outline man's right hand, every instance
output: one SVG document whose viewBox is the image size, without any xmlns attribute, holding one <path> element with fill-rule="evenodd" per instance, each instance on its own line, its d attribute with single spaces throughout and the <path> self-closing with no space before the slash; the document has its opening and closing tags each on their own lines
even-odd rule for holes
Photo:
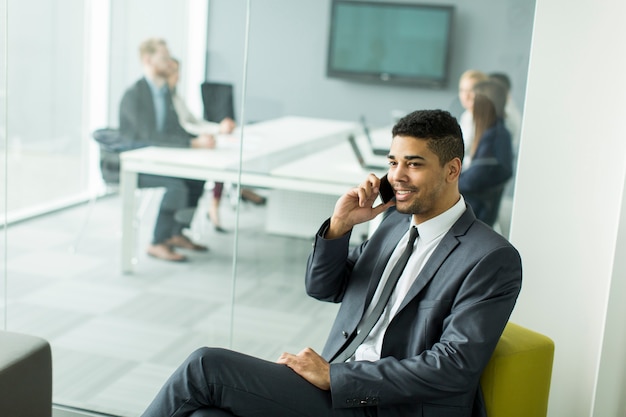
<svg viewBox="0 0 626 417">
<path fill-rule="evenodd" d="M 232 133 L 236 126 L 236 124 L 233 119 L 226 117 L 220 122 L 219 127 L 219 133 L 225 134 L 229 134 Z"/>
<path fill-rule="evenodd" d="M 366 180 L 357 187 L 350 190 L 339 199 L 336 204 L 330 220 L 330 225 L 324 237 L 330 239 L 336 238 L 342 236 L 348 232 L 356 225 L 370 220 L 383 212 L 387 209 L 395 204 L 395 199 L 385 204 L 380 204 L 374 207 L 374 203 L 378 195 L 380 183 L 380 179 L 374 174 L 369 174 Z"/>
</svg>

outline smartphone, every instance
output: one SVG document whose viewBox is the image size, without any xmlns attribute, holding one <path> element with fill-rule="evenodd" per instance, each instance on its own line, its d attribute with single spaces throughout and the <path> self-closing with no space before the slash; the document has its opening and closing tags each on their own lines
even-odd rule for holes
<svg viewBox="0 0 626 417">
<path fill-rule="evenodd" d="M 387 175 L 385 175 L 381 178 L 380 183 L 379 192 L 381 200 L 385 203 L 386 203 L 395 197 L 395 193 L 392 187 L 387 178 Z"/>
</svg>

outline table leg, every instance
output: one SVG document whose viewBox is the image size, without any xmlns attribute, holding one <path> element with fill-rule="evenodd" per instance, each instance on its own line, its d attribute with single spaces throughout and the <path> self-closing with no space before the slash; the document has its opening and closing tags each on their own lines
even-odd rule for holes
<svg viewBox="0 0 626 417">
<path fill-rule="evenodd" d="M 137 261 L 134 251 L 134 242 L 136 238 L 135 234 L 136 232 L 134 225 L 135 209 L 135 193 L 137 186 L 137 173 L 132 171 L 125 171 L 122 164 L 122 169 L 120 173 L 120 189 L 122 204 L 122 231 L 121 254 L 121 266 L 122 272 L 128 274 L 133 272 L 133 268 Z"/>
</svg>

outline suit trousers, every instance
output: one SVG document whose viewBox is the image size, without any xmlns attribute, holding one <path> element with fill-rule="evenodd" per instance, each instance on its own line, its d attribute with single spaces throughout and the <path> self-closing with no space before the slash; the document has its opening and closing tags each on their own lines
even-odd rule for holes
<svg viewBox="0 0 626 417">
<path fill-rule="evenodd" d="M 175 215 L 177 211 L 190 207 L 196 207 L 201 196 L 204 190 L 204 181 L 162 176 L 143 174 L 138 175 L 138 187 L 142 188 L 161 187 L 166 189 L 161 202 L 155 225 L 152 244 L 159 244 L 164 242 L 173 236 L 180 235 L 185 225 L 175 221 Z"/>
<path fill-rule="evenodd" d="M 376 417 L 377 413 L 375 407 L 333 408 L 330 392 L 319 389 L 305 380 L 285 365 L 267 361 L 229 350 L 205 347 L 195 350 L 171 376 L 144 413 L 142 417 L 271 417 Z"/>
</svg>

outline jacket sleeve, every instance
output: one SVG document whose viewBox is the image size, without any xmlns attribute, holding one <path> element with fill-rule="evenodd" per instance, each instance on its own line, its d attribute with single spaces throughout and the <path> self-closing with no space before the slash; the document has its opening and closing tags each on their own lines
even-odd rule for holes
<svg viewBox="0 0 626 417">
<path fill-rule="evenodd" d="M 138 96 L 134 89 L 129 89 L 124 94 L 120 103 L 119 118 L 119 129 L 120 133 L 126 141 L 133 144 L 143 142 L 140 134 L 141 128 L 141 124 L 138 99 Z"/>
<path fill-rule="evenodd" d="M 353 266 L 361 251 L 361 246 L 350 252 L 349 247 L 351 232 L 337 239 L 328 240 L 323 237 L 330 223 L 329 218 L 321 227 L 315 237 L 313 250 L 308 259 L 305 277 L 305 286 L 308 295 L 322 301 L 341 302 Z"/>
</svg>

